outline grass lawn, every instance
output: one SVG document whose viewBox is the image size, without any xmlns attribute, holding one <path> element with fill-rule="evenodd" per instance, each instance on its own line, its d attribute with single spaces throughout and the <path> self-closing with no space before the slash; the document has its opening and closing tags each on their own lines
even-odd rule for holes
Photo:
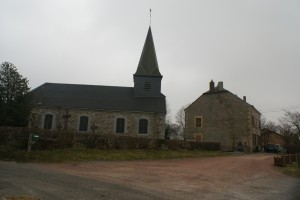
<svg viewBox="0 0 300 200">
<path fill-rule="evenodd" d="M 166 159 L 189 158 L 219 156 L 228 154 L 218 151 L 201 151 L 179 150 L 156 150 L 152 149 L 122 150 L 110 150 L 88 149 L 62 149 L 39 151 L 33 151 L 29 153 L 25 151 L 6 151 L 2 148 L 0 151 L 0 160 L 22 162 L 72 162 L 95 161 L 103 161 L 138 160 L 145 160 Z"/>
</svg>

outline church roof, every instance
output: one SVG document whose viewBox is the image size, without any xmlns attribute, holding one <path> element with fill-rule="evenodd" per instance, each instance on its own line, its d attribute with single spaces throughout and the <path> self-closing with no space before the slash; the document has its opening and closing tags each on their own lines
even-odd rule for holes
<svg viewBox="0 0 300 200">
<path fill-rule="evenodd" d="M 142 76 L 156 76 L 160 77 L 162 76 L 159 71 L 158 65 L 155 48 L 152 35 L 151 27 L 149 27 L 147 35 L 142 52 L 138 66 L 137 70 L 135 74 L 135 75 Z"/>
<path fill-rule="evenodd" d="M 31 91 L 34 95 L 33 106 L 50 107 L 56 107 L 78 109 L 103 110 L 112 111 L 146 112 L 166 113 L 165 96 L 159 97 L 148 97 L 138 98 L 133 96 L 134 87 L 124 87 L 106 86 L 90 85 L 68 84 L 50 83 L 46 83 Z"/>
</svg>

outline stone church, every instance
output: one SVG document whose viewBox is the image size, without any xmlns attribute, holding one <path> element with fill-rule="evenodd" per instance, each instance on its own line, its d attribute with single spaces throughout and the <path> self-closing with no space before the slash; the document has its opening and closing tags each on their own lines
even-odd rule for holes
<svg viewBox="0 0 300 200">
<path fill-rule="evenodd" d="M 161 86 L 162 76 L 159 70 L 152 34 L 151 27 L 149 27 L 145 42 L 136 72 L 133 76 L 134 87 L 124 87 L 93 85 L 70 84 L 52 83 L 45 83 L 31 91 L 34 95 L 33 106 L 31 117 L 31 126 L 43 129 L 52 130 L 68 130 L 84 133 L 92 132 L 102 134 L 112 134 L 138 137 L 159 138 L 164 138 L 166 107 L 166 102 L 165 97 L 161 92 Z"/>
</svg>

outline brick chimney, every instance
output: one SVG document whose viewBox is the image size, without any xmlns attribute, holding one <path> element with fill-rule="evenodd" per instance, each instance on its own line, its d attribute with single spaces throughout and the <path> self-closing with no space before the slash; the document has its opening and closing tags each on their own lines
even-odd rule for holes
<svg viewBox="0 0 300 200">
<path fill-rule="evenodd" d="M 218 91 L 222 91 L 223 89 L 223 82 L 221 80 L 219 83 L 218 81 L 217 89 L 218 87 Z"/>
<path fill-rule="evenodd" d="M 210 91 L 213 91 L 215 86 L 214 83 L 214 82 L 215 81 L 211 80 L 209 85 L 210 87 L 209 86 Z"/>
<path fill-rule="evenodd" d="M 246 96 L 243 96 L 243 99 L 246 103 Z"/>
</svg>

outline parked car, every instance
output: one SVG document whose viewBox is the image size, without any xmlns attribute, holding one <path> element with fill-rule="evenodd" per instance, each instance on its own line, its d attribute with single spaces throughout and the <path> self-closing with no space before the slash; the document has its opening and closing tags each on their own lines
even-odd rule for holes
<svg viewBox="0 0 300 200">
<path fill-rule="evenodd" d="M 285 152 L 286 150 L 278 144 L 268 144 L 265 150 L 267 152 L 276 153 Z"/>
</svg>

